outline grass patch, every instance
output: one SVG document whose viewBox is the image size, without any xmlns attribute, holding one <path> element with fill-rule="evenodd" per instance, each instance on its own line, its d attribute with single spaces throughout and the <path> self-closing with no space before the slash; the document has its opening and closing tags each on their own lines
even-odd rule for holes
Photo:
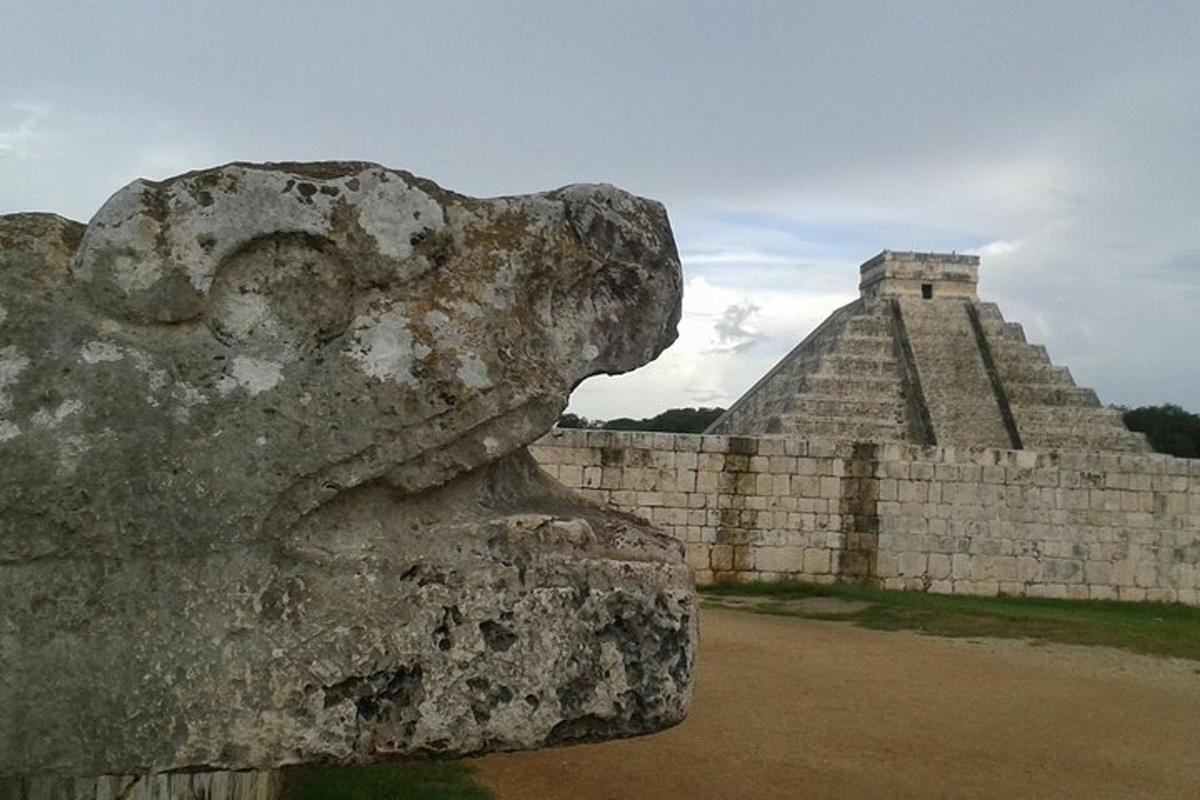
<svg viewBox="0 0 1200 800">
<path fill-rule="evenodd" d="M 469 768 L 459 762 L 395 762 L 367 765 L 299 768 L 287 771 L 283 794 L 285 800 L 491 800 L 494 795 L 474 782 Z"/>
<path fill-rule="evenodd" d="M 1200 660 L 1200 608 L 1177 604 L 1057 600 L 1034 598 L 953 596 L 876 589 L 851 585 L 819 585 L 797 582 L 760 583 L 750 582 L 721 584 L 700 590 L 710 605 L 723 606 L 722 598 L 743 597 L 754 601 L 737 606 L 752 612 L 844 621 L 877 630 L 910 630 L 925 634 L 952 637 L 993 637 L 1030 639 L 1035 641 L 1113 647 L 1137 653 Z M 871 603 L 870 607 L 851 613 L 826 613 L 805 610 L 800 600 L 813 597 L 834 597 Z"/>
</svg>

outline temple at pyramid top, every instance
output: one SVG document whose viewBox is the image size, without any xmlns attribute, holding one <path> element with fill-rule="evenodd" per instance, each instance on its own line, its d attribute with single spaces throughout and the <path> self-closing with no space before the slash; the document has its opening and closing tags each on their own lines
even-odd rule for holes
<svg viewBox="0 0 1200 800">
<path fill-rule="evenodd" d="M 926 299 L 951 297 L 977 300 L 979 257 L 967 255 L 885 251 L 861 265 L 859 286 L 862 297 L 870 298 L 914 296 Z"/>
<path fill-rule="evenodd" d="M 860 266 L 860 298 L 833 313 L 709 427 L 708 434 L 779 434 L 869 442 L 899 442 L 928 445 L 1128 452 L 1147 452 L 1145 438 L 1125 428 L 1117 411 L 1102 406 L 1093 390 L 1076 387 L 1068 369 L 1052 364 L 1044 347 L 1027 343 L 1021 325 L 1005 321 L 997 305 L 980 301 L 977 292 L 979 258 L 967 255 L 884 251 Z"/>
</svg>

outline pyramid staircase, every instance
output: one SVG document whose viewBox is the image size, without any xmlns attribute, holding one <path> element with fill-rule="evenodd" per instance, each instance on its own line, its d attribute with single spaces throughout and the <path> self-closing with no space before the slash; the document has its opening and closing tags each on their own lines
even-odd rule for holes
<svg viewBox="0 0 1200 800">
<path fill-rule="evenodd" d="M 979 303 L 978 307 L 980 320 L 991 349 L 996 368 L 1007 392 L 1008 400 L 1025 448 L 1037 450 L 1078 450 L 1146 453 L 1149 448 L 1143 435 L 1126 429 L 1117 410 L 1102 406 L 1095 390 L 1077 387 L 1068 368 L 1052 364 L 1044 346 L 1028 343 L 1021 324 L 1006 322 L 996 303 Z"/>
<path fill-rule="evenodd" d="M 789 354 L 709 430 L 714 433 L 749 433 L 741 422 L 753 420 L 754 432 L 861 441 L 895 441 L 903 439 L 906 421 L 905 398 L 896 379 L 899 369 L 890 319 L 877 314 L 860 299 L 839 309 Z"/>
</svg>

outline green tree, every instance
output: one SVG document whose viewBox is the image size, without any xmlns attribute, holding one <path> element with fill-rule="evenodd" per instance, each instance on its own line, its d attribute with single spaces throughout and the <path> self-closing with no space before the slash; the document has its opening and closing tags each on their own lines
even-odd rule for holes
<svg viewBox="0 0 1200 800">
<path fill-rule="evenodd" d="M 1145 433 L 1154 451 L 1184 458 L 1200 458 L 1200 416 L 1173 404 L 1166 404 L 1159 406 L 1148 406 L 1123 410 L 1123 421 L 1130 430 Z"/>
<path fill-rule="evenodd" d="M 601 427 L 608 430 L 620 430 L 683 433 L 701 433 L 718 417 L 723 413 L 724 409 L 717 407 L 703 407 L 699 408 L 687 407 L 670 409 L 653 417 L 640 419 L 622 418 L 614 419 L 604 423 Z"/>
<path fill-rule="evenodd" d="M 563 413 L 557 423 L 557 428 L 618 430 L 629 431 L 683 433 L 701 433 L 725 411 L 721 407 L 686 407 L 669 409 L 652 417 L 636 419 L 623 417 L 606 421 L 599 419 L 591 419 L 572 413 Z"/>
</svg>

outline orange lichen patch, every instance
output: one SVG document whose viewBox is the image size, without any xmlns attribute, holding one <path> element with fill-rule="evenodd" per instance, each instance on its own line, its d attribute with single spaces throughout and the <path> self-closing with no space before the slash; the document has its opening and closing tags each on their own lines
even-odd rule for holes
<svg viewBox="0 0 1200 800">
<path fill-rule="evenodd" d="M 529 217 L 517 211 L 509 210 L 498 213 L 490 218 L 488 224 L 471 227 L 467 232 L 465 239 L 466 249 L 471 250 L 479 249 L 488 252 L 518 249 L 528 246 L 531 236 L 529 228 Z"/>
<path fill-rule="evenodd" d="M 79 247 L 85 225 L 50 213 L 21 213 L 0 217 L 0 273 L 8 277 L 15 277 L 47 299 L 70 282 L 70 265 Z"/>
</svg>

